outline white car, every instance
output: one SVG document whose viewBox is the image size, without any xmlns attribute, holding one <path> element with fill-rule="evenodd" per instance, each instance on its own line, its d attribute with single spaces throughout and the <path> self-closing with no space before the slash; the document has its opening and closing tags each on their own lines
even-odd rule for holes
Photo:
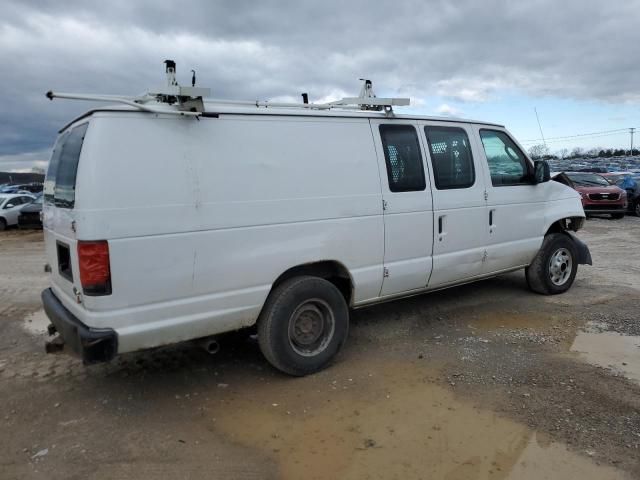
<svg viewBox="0 0 640 480">
<path fill-rule="evenodd" d="M 28 194 L 0 194 L 0 232 L 9 226 L 18 225 L 18 218 L 21 208 L 35 200 L 35 196 Z"/>
<path fill-rule="evenodd" d="M 190 102 L 182 89 L 169 84 L 176 97 L 158 93 L 136 100 L 122 99 L 124 105 L 91 111 L 64 127 L 54 148 L 45 183 L 44 222 L 46 253 L 50 268 L 50 288 L 43 292 L 43 304 L 52 324 L 50 331 L 90 363 L 107 361 L 122 353 L 199 338 L 210 351 L 218 350 L 214 335 L 256 325 L 260 348 L 270 363 L 287 374 L 304 375 L 320 370 L 332 360 L 347 338 L 350 309 L 471 282 L 523 268 L 531 290 L 545 294 L 563 293 L 572 285 L 579 263 L 592 263 L 587 247 L 571 233 L 581 227 L 585 217 L 577 191 L 550 180 L 547 162 L 533 162 L 502 125 L 467 120 L 394 114 L 390 109 L 402 101 L 364 96 L 344 100 L 341 105 L 269 104 L 266 109 L 258 102 Z M 49 98 L 84 98 L 82 95 L 48 93 Z"/>
</svg>

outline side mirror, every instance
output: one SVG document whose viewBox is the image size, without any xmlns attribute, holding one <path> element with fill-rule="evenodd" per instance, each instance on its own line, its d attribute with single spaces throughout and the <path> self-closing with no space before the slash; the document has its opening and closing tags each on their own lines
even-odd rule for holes
<svg viewBox="0 0 640 480">
<path fill-rule="evenodd" d="M 548 162 L 545 160 L 536 160 L 534 163 L 534 168 L 533 183 L 537 184 L 550 181 L 550 168 Z"/>
</svg>

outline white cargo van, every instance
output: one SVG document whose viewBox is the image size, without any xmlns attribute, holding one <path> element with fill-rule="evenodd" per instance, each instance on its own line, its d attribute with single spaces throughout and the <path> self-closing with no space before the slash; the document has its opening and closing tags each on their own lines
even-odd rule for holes
<svg viewBox="0 0 640 480">
<path fill-rule="evenodd" d="M 269 362 L 284 372 L 299 376 L 320 370 L 332 360 L 347 338 L 350 309 L 457 285 L 524 268 L 529 286 L 537 293 L 554 294 L 566 291 L 574 280 L 578 264 L 591 262 L 588 248 L 570 232 L 580 229 L 585 217 L 577 191 L 550 179 L 546 162 L 532 162 L 502 125 L 465 120 L 394 114 L 392 106 L 404 101 L 371 97 L 369 83 L 360 97 L 324 105 L 205 101 L 174 82 L 173 98 L 166 91 L 140 99 L 86 98 L 115 101 L 126 105 L 91 110 L 62 129 L 53 152 L 45 183 L 44 230 L 51 285 L 41 297 L 52 324 L 49 331 L 90 363 L 108 361 L 118 354 L 194 339 L 208 339 L 209 348 L 215 349 L 215 335 L 256 325 L 260 348 Z M 85 98 L 79 95 L 48 93 L 49 97 Z"/>
</svg>

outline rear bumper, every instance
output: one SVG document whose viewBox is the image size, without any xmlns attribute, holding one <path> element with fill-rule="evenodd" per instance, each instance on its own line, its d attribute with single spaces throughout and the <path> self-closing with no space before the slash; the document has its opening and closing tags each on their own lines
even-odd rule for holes
<svg viewBox="0 0 640 480">
<path fill-rule="evenodd" d="M 43 291 L 41 296 L 45 312 L 64 342 L 71 350 L 80 355 L 85 364 L 90 364 L 110 361 L 117 355 L 118 339 L 116 332 L 111 329 L 96 329 L 86 326 L 64 307 L 50 288 Z"/>
</svg>

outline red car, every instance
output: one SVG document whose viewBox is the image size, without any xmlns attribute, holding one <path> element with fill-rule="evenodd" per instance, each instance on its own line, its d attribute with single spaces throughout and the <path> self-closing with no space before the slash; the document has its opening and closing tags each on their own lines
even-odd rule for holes
<svg viewBox="0 0 640 480">
<path fill-rule="evenodd" d="M 596 173 L 578 172 L 565 172 L 566 176 L 571 180 L 573 188 L 580 193 L 582 200 L 582 204 L 586 215 L 601 214 L 609 214 L 614 218 L 623 218 L 627 209 L 627 192 L 615 185 L 611 185 L 602 175 Z"/>
</svg>

